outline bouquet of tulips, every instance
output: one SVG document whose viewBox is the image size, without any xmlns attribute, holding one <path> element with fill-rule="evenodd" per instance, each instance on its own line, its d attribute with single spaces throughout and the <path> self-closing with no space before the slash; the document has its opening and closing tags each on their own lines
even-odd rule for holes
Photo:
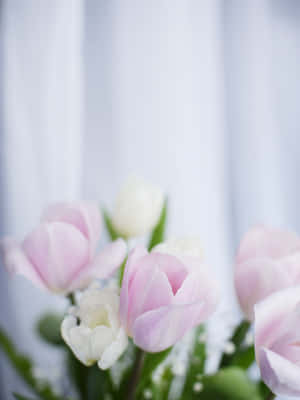
<svg viewBox="0 0 300 400">
<path fill-rule="evenodd" d="M 300 239 L 296 234 L 257 226 L 249 231 L 242 240 L 236 256 L 234 275 L 236 292 L 244 317 L 220 352 L 217 367 L 212 371 L 207 371 L 207 338 L 206 321 L 216 310 L 220 301 L 218 282 L 205 262 L 198 239 L 164 239 L 167 214 L 167 201 L 159 188 L 135 177 L 129 181 L 120 192 L 113 211 L 101 210 L 96 204 L 81 202 L 54 204 L 45 211 L 39 224 L 19 243 L 11 238 L 4 238 L 1 243 L 3 262 L 9 272 L 22 275 L 43 290 L 66 297 L 68 304 L 64 315 L 46 314 L 37 322 L 37 331 L 43 340 L 61 350 L 65 357 L 64 379 L 69 385 L 55 386 L 35 373 L 35 367 L 28 355 L 21 354 L 4 331 L 0 329 L 0 348 L 15 369 L 33 392 L 30 398 L 14 393 L 14 398 L 20 400 L 47 400 L 78 399 L 87 400 L 142 399 L 165 400 L 169 399 L 262 400 L 273 399 L 276 395 L 300 396 Z M 98 242 L 103 225 L 112 241 L 99 250 Z M 259 369 L 261 374 L 250 373 Z"/>
</svg>

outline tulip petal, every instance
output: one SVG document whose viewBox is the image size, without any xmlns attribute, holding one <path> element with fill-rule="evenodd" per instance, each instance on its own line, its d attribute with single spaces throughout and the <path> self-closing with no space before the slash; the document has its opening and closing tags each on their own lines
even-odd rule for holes
<svg viewBox="0 0 300 400">
<path fill-rule="evenodd" d="M 38 272 L 28 259 L 24 252 L 17 242 L 10 238 L 6 238 L 1 241 L 0 245 L 3 256 L 4 264 L 7 270 L 11 273 L 16 274 L 20 274 L 24 276 L 28 279 L 32 281 L 35 285 L 43 289 L 47 288 L 46 287 L 43 278 Z"/>
<path fill-rule="evenodd" d="M 183 305 L 175 305 L 163 307 L 145 313 L 136 319 L 133 328 L 133 339 L 135 344 L 146 351 L 151 352 L 159 352 L 171 346 L 183 337 L 186 332 L 197 325 L 202 322 L 202 317 L 205 313 L 203 310 L 203 302 L 199 301 L 191 304 Z"/>
<path fill-rule="evenodd" d="M 271 389 L 276 395 L 293 396 L 300 396 L 300 366 L 297 365 L 291 362 L 287 359 L 266 348 L 261 348 L 259 354 L 261 374 L 264 381 Z"/>
<path fill-rule="evenodd" d="M 52 222 L 59 221 L 67 223 L 77 228 L 89 241 L 91 245 L 91 254 L 95 251 L 97 242 L 99 239 L 102 223 L 99 207 L 95 204 L 86 202 L 80 202 L 78 203 L 59 203 L 49 206 L 44 213 L 42 217 L 42 221 L 47 222 Z"/>
<path fill-rule="evenodd" d="M 300 251 L 300 238 L 295 232 L 283 231 L 275 229 L 271 229 L 263 226 L 256 226 L 246 233 L 246 234 L 242 240 L 238 252 L 237 259 L 237 263 L 241 263 L 251 258 L 269 257 L 273 259 L 281 258 L 290 255 L 291 253 Z"/>
<path fill-rule="evenodd" d="M 60 222 L 54 222 L 50 224 L 43 224 L 39 226 L 23 241 L 22 248 L 30 261 L 34 266 L 37 272 L 47 284 L 49 288 L 55 291 L 63 291 L 67 290 L 70 283 L 77 275 L 82 267 L 85 266 L 89 258 L 89 250 L 88 243 L 86 239 L 79 230 L 68 224 Z"/>
<path fill-rule="evenodd" d="M 285 289 L 275 293 L 268 297 L 263 301 L 259 303 L 255 306 L 255 338 L 256 354 L 259 354 L 260 348 L 263 347 L 269 348 L 273 346 L 276 341 L 278 341 L 278 338 L 285 334 L 290 327 L 289 321 L 292 313 L 297 312 L 300 302 L 300 286 Z"/>
<path fill-rule="evenodd" d="M 205 270 L 203 266 L 197 271 L 193 272 L 189 274 L 176 294 L 174 301 L 175 304 L 185 304 L 192 303 L 198 301 L 202 301 L 203 303 L 201 318 L 202 319 L 206 318 L 214 312 L 218 303 L 219 299 L 219 288 L 215 280 L 211 279 L 211 278 Z"/>
<path fill-rule="evenodd" d="M 83 288 L 87 286 L 92 280 L 99 279 L 106 279 L 110 277 L 120 266 L 124 260 L 126 256 L 127 247 L 125 242 L 123 239 L 119 239 L 105 246 L 90 264 L 83 269 L 75 279 L 71 282 L 69 290 L 74 290 L 77 288 Z"/>
<path fill-rule="evenodd" d="M 129 254 L 128 259 L 126 263 L 122 284 L 120 296 L 120 318 L 124 327 L 128 324 L 126 322 L 128 313 L 129 291 L 129 285 L 133 278 L 138 268 L 139 264 L 139 260 L 148 254 L 147 250 L 142 246 L 136 246 Z"/>
<path fill-rule="evenodd" d="M 98 363 L 99 368 L 104 370 L 110 368 L 118 359 L 123 353 L 127 347 L 128 343 L 128 339 L 124 329 L 121 328 L 117 336 L 116 340 L 111 343 L 104 351 Z"/>
<path fill-rule="evenodd" d="M 264 258 L 259 259 L 253 259 L 237 265 L 235 276 L 235 286 L 240 305 L 244 313 L 249 320 L 253 320 L 254 314 L 253 305 L 264 299 L 266 297 L 274 292 L 290 286 L 294 284 L 288 270 L 284 266 L 280 261 Z"/>
<path fill-rule="evenodd" d="M 172 303 L 173 297 L 172 288 L 165 273 L 158 268 L 156 265 L 151 263 L 147 265 L 143 265 L 137 272 L 130 287 L 129 316 L 127 323 L 127 328 L 128 332 L 132 332 L 132 324 L 137 317 L 143 313 Z"/>
</svg>

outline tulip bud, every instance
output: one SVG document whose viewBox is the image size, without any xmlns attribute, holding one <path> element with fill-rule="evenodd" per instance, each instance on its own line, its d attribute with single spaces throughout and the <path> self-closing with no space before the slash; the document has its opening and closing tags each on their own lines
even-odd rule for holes
<svg viewBox="0 0 300 400">
<path fill-rule="evenodd" d="M 21 244 L 10 238 L 5 238 L 1 243 L 1 248 L 5 265 L 10 272 L 23 275 L 37 286 L 59 293 L 67 293 L 77 289 L 86 287 L 95 278 L 107 278 L 122 262 L 126 254 L 126 245 L 121 239 L 106 246 L 100 253 L 96 253 L 96 247 L 99 239 L 101 227 L 101 217 L 97 205 L 84 203 L 73 203 L 71 204 L 56 204 L 48 208 L 44 214 L 41 222 L 32 232 L 27 235 Z"/>
<path fill-rule="evenodd" d="M 252 229 L 247 233 L 241 242 L 236 259 L 235 274 L 235 286 L 240 305 L 247 318 L 251 321 L 253 319 L 254 305 L 272 293 L 285 288 L 300 284 L 300 237 L 294 233 L 267 228 L 258 226 Z"/>
<path fill-rule="evenodd" d="M 107 288 L 103 289 L 96 285 L 93 285 L 82 293 L 77 306 L 71 308 L 69 313 L 62 322 L 61 331 L 63 339 L 71 349 L 76 357 L 85 365 L 89 366 L 97 362 L 100 369 L 108 369 L 115 363 L 125 350 L 128 344 L 127 336 L 124 330 L 121 326 L 118 313 L 119 309 L 119 297 L 116 290 Z"/>
<path fill-rule="evenodd" d="M 164 197 L 162 192 L 159 187 L 157 187 L 139 178 L 131 177 L 125 184 L 117 197 L 114 211 L 112 217 L 112 223 L 115 229 L 121 236 L 130 238 L 144 235 L 150 232 L 155 226 L 159 220 L 163 207 Z"/>
<path fill-rule="evenodd" d="M 132 337 L 136 345 L 149 352 L 159 352 L 171 346 L 181 339 L 186 332 L 204 321 L 214 312 L 218 299 L 218 290 L 215 280 L 211 278 L 208 270 L 199 258 L 184 255 L 177 257 L 155 251 L 149 254 L 144 247 L 137 247 L 130 254 L 127 261 L 121 290 L 121 297 L 120 313 L 122 324 L 126 328 L 128 335 Z"/>
</svg>

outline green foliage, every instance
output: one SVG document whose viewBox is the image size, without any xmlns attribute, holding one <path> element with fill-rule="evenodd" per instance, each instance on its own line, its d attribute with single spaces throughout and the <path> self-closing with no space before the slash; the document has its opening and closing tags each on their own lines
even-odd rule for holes
<svg viewBox="0 0 300 400">
<path fill-rule="evenodd" d="M 103 216 L 106 228 L 109 236 L 112 241 L 113 241 L 119 238 L 120 236 L 116 230 L 114 228 L 112 223 L 111 218 L 108 212 L 104 209 L 102 209 Z"/>
<path fill-rule="evenodd" d="M 39 335 L 43 340 L 49 344 L 59 346 L 63 345 L 64 343 L 61 336 L 60 329 L 63 317 L 54 313 L 46 313 L 38 322 L 36 328 Z"/>
<path fill-rule="evenodd" d="M 169 354 L 172 348 L 170 348 L 158 353 L 146 353 L 144 359 L 143 367 L 141 373 L 137 390 L 138 393 L 141 393 L 147 385 L 151 382 L 151 378 L 153 373 L 158 366 L 164 361 Z"/>
<path fill-rule="evenodd" d="M 232 354 L 223 354 L 220 364 L 220 368 L 225 367 L 236 364 L 242 367 L 247 368 L 253 363 L 255 358 L 253 349 L 248 349 L 243 346 L 243 343 L 247 334 L 249 331 L 251 325 L 249 321 L 242 321 L 236 328 L 230 341 L 234 344 L 235 348 L 235 352 Z"/>
<path fill-rule="evenodd" d="M 34 400 L 32 399 L 19 394 L 15 393 L 13 393 L 14 398 L 17 400 Z"/>
<path fill-rule="evenodd" d="M 263 400 L 258 385 L 249 379 L 245 371 L 237 367 L 228 367 L 219 371 L 214 375 L 210 375 L 203 377 L 202 381 L 203 387 L 202 391 L 198 392 L 193 398 L 201 400 L 209 400 L 213 399 L 224 400 Z"/>
<path fill-rule="evenodd" d="M 150 239 L 148 249 L 150 250 L 158 244 L 162 242 L 163 242 L 166 228 L 167 217 L 168 205 L 167 200 L 165 200 L 163 208 L 161 213 L 160 218 L 157 224 L 153 230 Z"/>
<path fill-rule="evenodd" d="M 20 353 L 16 350 L 14 345 L 4 332 L 4 331 L 0 329 L 0 347 L 8 359 L 15 370 L 18 374 L 27 384 L 40 399 L 47 400 L 61 400 L 59 396 L 58 396 L 52 391 L 51 387 L 48 382 L 36 379 L 33 373 L 33 366 L 31 360 L 26 356 Z"/>
<path fill-rule="evenodd" d="M 206 357 L 206 345 L 204 341 L 200 340 L 205 331 L 205 326 L 201 325 L 196 328 L 192 348 L 190 355 L 189 364 L 188 369 L 186 375 L 186 379 L 183 391 L 182 398 L 192 399 L 197 398 L 193 390 L 193 386 L 199 379 L 199 374 L 201 377 L 204 372 Z"/>
<path fill-rule="evenodd" d="M 72 352 L 68 350 L 67 357 L 67 365 L 70 378 L 78 392 L 81 400 L 103 400 L 105 394 L 111 394 L 111 398 L 115 400 L 114 394 L 114 390 L 109 373 L 109 371 L 104 371 L 98 368 L 96 364 L 94 366 L 88 367 L 84 365 L 74 356 Z"/>
</svg>

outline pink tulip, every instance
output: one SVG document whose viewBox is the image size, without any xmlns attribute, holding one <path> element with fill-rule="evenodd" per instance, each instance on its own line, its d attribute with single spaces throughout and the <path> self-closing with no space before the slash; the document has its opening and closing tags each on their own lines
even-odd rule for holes
<svg viewBox="0 0 300 400">
<path fill-rule="evenodd" d="M 247 233 L 241 242 L 238 252 L 236 261 L 235 278 L 235 285 L 238 298 L 242 309 L 248 319 L 253 321 L 253 313 L 255 304 L 274 292 L 300 283 L 300 238 L 295 233 L 266 228 L 258 226 L 254 228 Z"/>
<path fill-rule="evenodd" d="M 198 258 L 189 256 L 176 257 L 172 255 L 156 252 L 148 253 L 143 247 L 137 247 L 130 254 L 126 266 L 121 290 L 120 305 L 120 315 L 123 326 L 127 329 L 128 336 L 132 336 L 136 345 L 149 352 L 159 352 L 171 346 L 176 342 L 189 330 L 204 321 L 212 314 L 216 307 L 218 295 L 215 281 L 211 279 L 205 267 Z"/>
<path fill-rule="evenodd" d="M 260 369 L 262 378 L 275 395 L 300 396 L 300 286 L 297 287 L 285 289 L 273 294 L 263 301 L 255 306 L 255 340 L 256 356 Z"/>
<path fill-rule="evenodd" d="M 38 286 L 56 292 L 67 293 L 76 289 L 86 287 L 92 279 L 108 277 L 122 262 L 125 256 L 126 248 L 124 241 L 118 240 L 105 247 L 100 253 L 96 255 L 96 249 L 101 229 L 102 221 L 97 205 L 85 203 L 76 203 L 68 204 L 63 203 L 50 206 L 45 212 L 39 225 L 19 244 L 11 238 L 7 238 L 2 241 L 1 246 L 4 258 L 4 263 L 9 271 L 23 275 Z"/>
</svg>

